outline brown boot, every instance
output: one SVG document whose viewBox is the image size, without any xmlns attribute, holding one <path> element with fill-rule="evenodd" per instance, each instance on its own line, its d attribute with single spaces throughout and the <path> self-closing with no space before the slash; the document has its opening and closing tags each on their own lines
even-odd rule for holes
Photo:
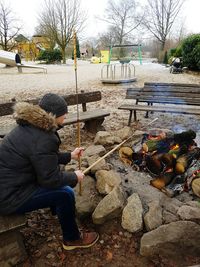
<svg viewBox="0 0 200 267">
<path fill-rule="evenodd" d="M 88 248 L 92 246 L 97 242 L 99 238 L 99 234 L 95 232 L 85 232 L 81 234 L 81 238 L 77 240 L 73 241 L 63 241 L 63 248 L 66 250 L 73 250 L 79 248 Z"/>
</svg>

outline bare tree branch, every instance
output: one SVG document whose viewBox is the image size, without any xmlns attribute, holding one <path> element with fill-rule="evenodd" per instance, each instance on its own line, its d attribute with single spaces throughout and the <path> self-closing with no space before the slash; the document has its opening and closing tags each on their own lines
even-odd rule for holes
<svg viewBox="0 0 200 267">
<path fill-rule="evenodd" d="M 19 20 L 16 18 L 15 17 L 10 7 L 6 5 L 3 1 L 0 1 L 0 46 L 3 50 L 7 51 L 11 51 L 14 48 L 15 44 L 14 38 L 17 36 L 22 27 L 19 24 Z"/>
<path fill-rule="evenodd" d="M 77 33 L 81 31 L 84 26 L 86 19 L 86 14 L 80 10 L 80 0 L 55 0 L 57 1 L 49 0 L 45 0 L 45 4 L 42 11 L 39 15 L 39 28 L 41 33 L 47 36 L 51 40 L 58 44 L 62 52 L 63 58 L 63 62 L 64 64 L 66 61 L 65 48 L 72 38 L 73 34 L 73 29 L 76 29 Z"/>
<path fill-rule="evenodd" d="M 123 44 L 124 43 L 126 38 L 139 26 L 141 22 L 138 18 L 138 14 L 137 13 L 139 8 L 139 4 L 136 3 L 135 0 L 121 0 L 117 4 L 115 0 L 109 0 L 107 9 L 106 10 L 106 16 L 103 18 L 98 18 L 101 20 L 107 22 L 110 26 L 111 24 L 110 30 L 114 30 L 115 38 L 111 39 L 116 41 L 115 42 L 119 44 Z"/>
<path fill-rule="evenodd" d="M 142 21 L 142 25 L 150 31 L 161 44 L 161 49 L 163 50 L 165 46 L 167 36 L 168 36 L 175 21 L 180 11 L 185 0 L 147 0 L 148 4 L 145 9 L 146 9 L 146 14 L 143 20 Z"/>
</svg>

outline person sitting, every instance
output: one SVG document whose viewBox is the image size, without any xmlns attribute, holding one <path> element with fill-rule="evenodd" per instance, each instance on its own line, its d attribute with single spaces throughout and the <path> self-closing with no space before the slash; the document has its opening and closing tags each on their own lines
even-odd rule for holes
<svg viewBox="0 0 200 267">
<path fill-rule="evenodd" d="M 72 159 L 78 160 L 84 149 L 80 147 L 76 148 L 71 152 L 59 152 L 59 147 L 61 143 L 57 130 L 62 127 L 67 111 L 67 105 L 64 98 L 56 94 L 48 93 L 43 96 L 38 105 L 33 105 L 29 103 L 19 103 L 15 105 L 14 111 L 14 117 L 18 125 L 7 135 L 4 138 L 0 146 L 0 215 L 17 214 L 22 214 L 39 209 L 47 208 L 51 208 L 54 215 L 57 215 L 61 226 L 63 237 L 63 248 L 66 250 L 72 250 L 78 248 L 85 248 L 90 247 L 96 243 L 99 237 L 98 233 L 94 232 L 81 233 L 78 228 L 75 216 L 75 196 L 72 188 L 76 186 L 76 184 L 84 179 L 84 174 L 80 169 L 73 172 L 61 171 L 59 164 L 67 164 Z"/>
</svg>

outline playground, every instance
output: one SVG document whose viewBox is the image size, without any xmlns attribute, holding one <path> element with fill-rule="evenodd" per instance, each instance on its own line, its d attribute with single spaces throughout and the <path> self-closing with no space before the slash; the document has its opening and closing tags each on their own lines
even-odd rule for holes
<svg viewBox="0 0 200 267">
<path fill-rule="evenodd" d="M 102 84 L 101 79 L 101 70 L 105 63 L 97 64 L 92 64 L 88 61 L 79 60 L 77 73 L 78 79 L 78 91 L 84 90 L 85 92 L 99 90 L 102 92 L 102 100 L 100 105 L 111 112 L 111 116 L 104 123 L 107 130 L 121 127 L 127 123 L 127 115 L 117 109 L 125 97 L 126 89 L 128 87 L 142 87 L 145 82 L 168 82 L 191 83 L 199 83 L 199 76 L 185 73 L 177 75 L 171 75 L 168 68 L 163 65 L 151 62 L 155 59 L 144 59 L 141 66 L 140 61 L 130 61 L 134 64 L 136 71 L 137 81 L 132 83 L 117 84 Z M 5 68 L 3 64 L 0 64 L 0 75 L 1 79 L 0 88 L 0 101 L 3 102 L 11 100 L 14 96 L 18 100 L 29 99 L 39 97 L 48 92 L 53 92 L 61 94 L 66 94 L 75 93 L 74 62 L 70 58 L 65 65 L 47 65 L 47 75 L 36 69 L 23 69 L 23 74 L 19 74 L 16 68 Z"/>
</svg>

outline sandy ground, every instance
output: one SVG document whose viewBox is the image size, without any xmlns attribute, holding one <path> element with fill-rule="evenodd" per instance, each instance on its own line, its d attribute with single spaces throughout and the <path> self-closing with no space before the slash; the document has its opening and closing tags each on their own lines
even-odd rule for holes
<svg viewBox="0 0 200 267">
<path fill-rule="evenodd" d="M 139 87 L 143 86 L 144 82 L 167 82 L 190 83 L 200 84 L 200 76 L 189 74 L 169 74 L 169 68 L 159 64 L 146 61 L 145 60 L 141 66 L 138 62 L 132 62 L 135 66 L 135 70 L 137 81 L 133 83 L 116 85 L 102 84 L 100 80 L 101 78 L 101 70 L 105 64 L 92 64 L 87 61 L 78 60 L 77 74 L 78 78 L 78 91 L 91 91 L 100 90 L 102 93 L 102 100 L 98 102 L 88 104 L 88 109 L 100 107 L 110 111 L 111 115 L 105 119 L 104 125 L 106 130 L 113 130 L 121 128 L 127 124 L 128 116 L 129 112 L 118 110 L 118 106 L 125 102 L 126 87 Z M 0 64 L 0 102 L 10 101 L 14 97 L 19 101 L 39 97 L 48 92 L 63 94 L 75 93 L 75 74 L 72 60 L 68 60 L 66 65 L 47 65 L 47 74 L 44 74 L 40 69 L 23 69 L 23 73 L 19 74 L 16 68 L 5 68 L 4 65 Z M 149 121 L 158 116 L 158 119 L 153 126 L 158 127 L 159 126 L 171 128 L 177 131 L 186 128 L 195 128 L 197 131 L 199 127 L 199 118 L 187 115 L 184 116 L 158 113 L 151 115 L 150 119 L 144 119 L 142 112 L 138 117 L 142 125 L 144 125 Z M 7 123 L 8 121 L 1 117 L 0 122 Z M 69 111 L 74 110 L 75 107 L 70 107 Z M 32 62 L 28 62 L 28 64 L 35 64 Z"/>
</svg>

